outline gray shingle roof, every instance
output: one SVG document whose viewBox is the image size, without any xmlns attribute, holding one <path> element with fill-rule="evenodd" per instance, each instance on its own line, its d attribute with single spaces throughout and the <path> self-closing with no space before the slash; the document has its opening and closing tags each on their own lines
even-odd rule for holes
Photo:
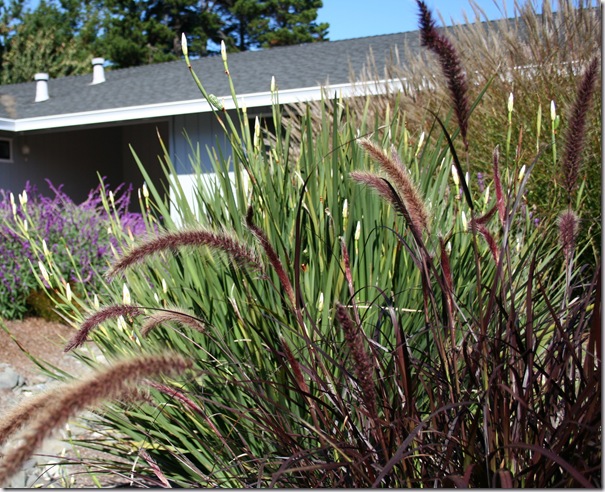
<svg viewBox="0 0 605 492">
<path fill-rule="evenodd" d="M 13 105 L 12 113 L 4 104 L 0 104 L 0 118 L 18 119 L 60 115 L 166 103 L 199 99 L 201 96 L 191 77 L 184 61 L 166 63 L 116 70 L 106 70 L 106 82 L 92 86 L 92 65 L 90 75 L 73 76 L 50 80 L 48 84 L 50 99 L 44 102 L 34 103 L 35 82 L 0 86 L 0 94 Z M 351 69 L 357 75 L 362 70 L 371 51 L 378 67 L 384 66 L 384 62 L 392 56 L 395 47 L 402 48 L 404 42 L 413 49 L 419 45 L 419 32 L 409 32 L 329 42 L 314 43 L 229 54 L 229 67 L 238 95 L 270 91 L 271 76 L 275 76 L 279 90 L 318 86 L 327 82 L 331 84 L 342 84 L 350 82 Z M 208 92 L 220 97 L 229 95 L 229 87 L 220 55 L 192 61 L 193 66 Z"/>
</svg>

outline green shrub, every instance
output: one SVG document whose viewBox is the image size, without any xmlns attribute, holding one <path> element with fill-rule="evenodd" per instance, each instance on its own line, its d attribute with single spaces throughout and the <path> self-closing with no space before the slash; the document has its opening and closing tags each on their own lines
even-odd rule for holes
<svg viewBox="0 0 605 492">
<path fill-rule="evenodd" d="M 196 204 L 189 204 L 177 180 L 170 180 L 181 227 L 173 223 L 167 199 L 151 186 L 142 208 L 150 229 L 164 217 L 162 232 L 137 245 L 122 233 L 120 245 L 130 248 L 114 262 L 98 295 L 64 296 L 58 308 L 80 328 L 68 346 L 87 363 L 98 366 L 86 347 L 93 342 L 110 362 L 166 351 L 181 353 L 193 366 L 192 370 L 141 385 L 125 401 L 109 403 L 98 416 L 107 426 L 107 438 L 81 444 L 113 453 L 121 460 L 105 466 L 128 477 L 130 484 L 194 487 L 276 487 L 565 486 L 600 486 L 600 461 L 600 355 L 596 358 L 600 305 L 595 289 L 598 273 L 577 265 L 576 222 L 570 207 L 557 223 L 545 220 L 536 226 L 523 200 L 537 158 L 527 158 L 524 172 L 500 164 L 512 159 L 506 146 L 496 153 L 482 193 L 474 185 L 473 156 L 442 130 L 451 122 L 438 120 L 424 140 L 408 132 L 399 106 L 392 107 L 388 121 L 369 121 L 342 100 L 323 101 L 319 131 L 308 113 L 301 121 L 300 148 L 291 152 L 291 126 L 265 151 L 259 128 L 249 129 L 244 108 L 231 114 L 218 108 L 214 114 L 225 129 L 234 149 L 208 149 L 217 178 L 210 185 L 200 171 L 199 151 L 191 152 L 198 167 Z M 460 67 L 456 51 L 432 31 L 429 12 L 424 11 L 423 28 L 437 43 L 425 42 L 449 67 Z M 468 122 L 470 103 L 464 84 L 452 86 L 453 115 L 462 128 Z M 281 128 L 280 106 L 273 106 L 274 128 Z M 70 308 L 73 302 L 88 307 L 88 316 Z M 167 176 L 175 175 L 171 161 L 164 155 Z"/>
</svg>

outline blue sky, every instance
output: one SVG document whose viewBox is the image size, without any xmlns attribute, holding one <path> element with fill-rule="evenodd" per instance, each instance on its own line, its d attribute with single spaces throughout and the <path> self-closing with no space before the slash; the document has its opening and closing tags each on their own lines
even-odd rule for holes
<svg viewBox="0 0 605 492">
<path fill-rule="evenodd" d="M 334 41 L 342 39 L 403 32 L 417 29 L 417 6 L 415 0 L 323 0 L 323 7 L 319 10 L 317 22 L 326 22 L 330 23 L 329 39 Z M 473 11 L 468 0 L 424 0 L 428 7 L 435 13 L 440 12 L 449 25 L 451 17 L 457 22 L 463 22 L 463 10 L 472 20 Z M 514 0 L 476 0 L 475 2 L 491 20 L 503 17 L 499 9 L 505 5 L 510 17 L 514 12 Z M 534 4 L 542 4 L 534 0 Z"/>
</svg>

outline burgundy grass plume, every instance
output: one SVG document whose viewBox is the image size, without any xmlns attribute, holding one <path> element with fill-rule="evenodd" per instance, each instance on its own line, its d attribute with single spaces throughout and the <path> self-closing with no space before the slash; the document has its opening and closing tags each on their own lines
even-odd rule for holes
<svg viewBox="0 0 605 492">
<path fill-rule="evenodd" d="M 178 354 L 159 354 L 142 356 L 121 361 L 100 371 L 94 373 L 79 381 L 72 382 L 55 391 L 45 406 L 30 419 L 29 423 L 19 435 L 19 444 L 4 455 L 0 465 L 0 485 L 6 484 L 47 437 L 63 426 L 76 414 L 86 408 L 117 397 L 130 390 L 131 386 L 145 378 L 154 377 L 164 374 L 177 374 L 191 367 L 192 363 Z"/>
<path fill-rule="evenodd" d="M 565 139 L 564 157 L 562 163 L 563 185 L 568 194 L 568 201 L 570 205 L 572 200 L 572 195 L 576 187 L 581 165 L 581 156 L 584 145 L 586 135 L 586 121 L 587 115 L 590 109 L 590 102 L 594 93 L 597 80 L 599 63 L 597 58 L 595 57 L 587 68 L 579 85 L 575 101 L 571 111 L 568 128 Z"/>
<path fill-rule="evenodd" d="M 345 339 L 353 357 L 355 364 L 355 370 L 359 381 L 359 385 L 362 391 L 362 397 L 371 418 L 376 421 L 378 415 L 376 405 L 377 397 L 373 380 L 373 366 L 367 351 L 365 350 L 361 333 L 361 328 L 353 322 L 347 311 L 346 307 L 338 303 L 336 306 L 336 320 L 344 331 Z"/>
<path fill-rule="evenodd" d="M 351 178 L 359 183 L 367 185 L 375 191 L 384 199 L 393 205 L 393 206 L 399 213 L 403 213 L 405 206 L 401 200 L 401 199 L 392 186 L 390 186 L 386 180 L 380 176 L 374 173 L 362 171 L 353 171 L 349 174 Z"/>
<path fill-rule="evenodd" d="M 499 216 L 501 224 L 504 225 L 506 217 L 506 206 L 500 174 L 499 163 L 499 148 L 500 147 L 496 146 L 493 152 L 492 160 L 493 166 L 493 175 L 496 197 L 496 202 Z"/>
<path fill-rule="evenodd" d="M 143 243 L 131 250 L 113 265 L 107 273 L 108 278 L 115 277 L 134 265 L 142 262 L 151 255 L 168 250 L 173 250 L 183 247 L 198 247 L 205 246 L 215 250 L 222 251 L 230 259 L 241 266 L 250 266 L 258 270 L 262 270 L 262 265 L 253 250 L 236 238 L 226 233 L 199 229 L 197 230 L 187 230 L 165 233 L 158 237 Z"/>
<path fill-rule="evenodd" d="M 439 33 L 436 27 L 436 23 L 431 12 L 423 1 L 417 0 L 419 10 L 421 41 L 421 45 L 434 52 L 437 56 L 447 83 L 460 129 L 461 136 L 465 145 L 468 149 L 467 131 L 470 113 L 467 92 L 467 80 L 458 54 L 454 46 L 447 37 Z"/>
<path fill-rule="evenodd" d="M 172 308 L 169 310 L 156 312 L 148 317 L 141 328 L 141 335 L 145 336 L 154 328 L 166 322 L 176 322 L 184 326 L 190 327 L 197 331 L 202 333 L 205 331 L 205 327 L 198 318 L 184 311 L 177 308 Z"/>
<path fill-rule="evenodd" d="M 90 332 L 96 327 L 107 320 L 116 318 L 120 316 L 126 316 L 135 317 L 144 313 L 138 307 L 130 305 L 110 305 L 96 312 L 84 320 L 79 330 L 71 339 L 65 347 L 63 352 L 68 352 L 73 349 L 81 346 L 86 340 Z"/>
<path fill-rule="evenodd" d="M 369 156 L 379 164 L 381 169 L 388 177 L 390 182 L 405 206 L 413 223 L 418 231 L 423 231 L 428 230 L 429 222 L 429 214 L 417 188 L 413 182 L 411 177 L 401 161 L 395 149 L 392 147 L 390 155 L 385 152 L 376 144 L 368 139 L 361 139 L 359 142 L 360 146 L 367 152 Z M 372 186 L 382 195 L 388 199 L 388 195 L 376 187 Z M 392 199 L 390 201 L 397 207 L 397 201 Z"/>
<path fill-rule="evenodd" d="M 560 213 L 558 220 L 559 234 L 559 241 L 562 247 L 566 264 L 569 264 L 575 248 L 577 236 L 579 228 L 579 219 L 576 213 L 571 210 L 566 210 Z"/>
<path fill-rule="evenodd" d="M 297 308 L 296 300 L 293 288 L 285 269 L 277 253 L 262 230 L 253 223 L 253 211 L 252 207 L 249 207 L 246 216 L 246 225 L 260 243 L 271 265 L 275 270 L 282 286 L 293 308 Z"/>
</svg>

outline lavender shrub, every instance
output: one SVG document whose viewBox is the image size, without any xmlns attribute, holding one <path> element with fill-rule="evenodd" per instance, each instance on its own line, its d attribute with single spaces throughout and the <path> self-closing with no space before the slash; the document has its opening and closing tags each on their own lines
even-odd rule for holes
<svg viewBox="0 0 605 492">
<path fill-rule="evenodd" d="M 17 198 L 8 191 L 0 190 L 0 316 L 7 319 L 21 319 L 28 311 L 28 295 L 39 286 L 31 266 L 45 261 L 44 255 L 50 256 L 65 280 L 71 284 L 73 291 L 83 287 L 94 290 L 99 277 L 95 273 L 107 265 L 113 254 L 111 249 L 120 250 L 118 242 L 109 230 L 110 218 L 103 204 L 104 185 L 90 191 L 86 200 L 78 205 L 62 191 L 62 186 L 56 187 L 47 180 L 52 196 L 46 196 L 38 192 L 36 187 L 27 183 L 24 191 Z M 131 188 L 120 185 L 111 194 L 123 228 L 130 231 L 133 237 L 140 237 L 145 231 L 145 224 L 140 214 L 129 212 Z M 40 254 L 39 249 L 42 243 L 47 250 Z"/>
</svg>

